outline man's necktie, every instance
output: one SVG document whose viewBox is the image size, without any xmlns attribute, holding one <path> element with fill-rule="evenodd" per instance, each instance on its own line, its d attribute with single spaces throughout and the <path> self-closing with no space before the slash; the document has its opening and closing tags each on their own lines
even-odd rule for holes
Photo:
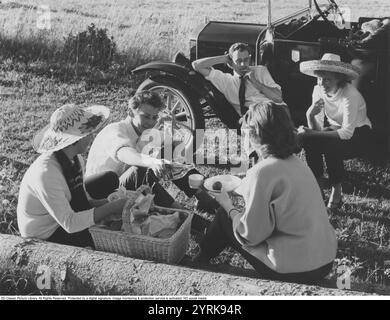
<svg viewBox="0 0 390 320">
<path fill-rule="evenodd" d="M 249 108 L 245 107 L 245 85 L 246 79 L 244 76 L 240 76 L 240 80 L 239 95 L 239 101 L 240 105 L 241 115 L 242 116 L 245 114 L 248 109 Z"/>
<path fill-rule="evenodd" d="M 324 128 L 326 128 L 330 126 L 330 124 L 328 118 L 325 113 L 325 111 L 323 111 L 324 113 L 323 129 Z"/>
</svg>

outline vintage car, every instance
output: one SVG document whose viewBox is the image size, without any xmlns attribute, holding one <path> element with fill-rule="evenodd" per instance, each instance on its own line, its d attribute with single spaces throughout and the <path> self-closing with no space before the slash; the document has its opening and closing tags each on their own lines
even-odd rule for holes
<svg viewBox="0 0 390 320">
<path fill-rule="evenodd" d="M 386 150 L 388 160 L 390 152 L 390 92 L 389 81 L 390 69 L 389 32 L 382 33 L 377 37 L 365 34 L 362 28 L 363 23 L 378 19 L 383 22 L 386 17 L 361 17 L 356 22 L 348 21 L 348 17 L 342 12 L 334 0 L 321 1 L 317 0 L 310 0 L 307 7 L 291 15 L 272 22 L 271 11 L 271 0 L 268 5 L 269 9 L 268 22 L 263 24 L 211 21 L 202 26 L 190 40 L 190 51 L 188 57 L 181 53 L 176 54 L 172 62 L 153 62 L 140 66 L 133 70 L 134 74 L 147 73 L 147 79 L 140 85 L 139 90 L 150 89 L 159 92 L 164 98 L 171 113 L 174 117 L 174 126 L 186 128 L 193 133 L 195 129 L 205 129 L 205 120 L 217 116 L 228 128 L 238 128 L 239 115 L 232 109 L 227 107 L 228 103 L 224 96 L 208 81 L 192 69 L 191 62 L 200 58 L 224 54 L 234 42 L 248 43 L 252 50 L 252 65 L 266 65 L 277 83 L 281 84 L 284 100 L 290 108 L 295 125 L 305 124 L 305 113 L 311 102 L 313 89 L 316 79 L 302 74 L 299 69 L 300 62 L 320 58 L 324 52 L 332 52 L 340 54 L 343 60 L 359 65 L 362 70 L 362 76 L 354 83 L 366 98 L 368 115 L 372 122 L 375 134 L 374 148 L 382 154 Z M 219 65 L 220 70 L 230 71 L 227 66 Z"/>
</svg>

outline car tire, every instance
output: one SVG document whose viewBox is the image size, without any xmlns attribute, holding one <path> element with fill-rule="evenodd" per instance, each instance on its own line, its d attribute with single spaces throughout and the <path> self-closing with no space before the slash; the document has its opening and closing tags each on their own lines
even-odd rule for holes
<svg viewBox="0 0 390 320">
<path fill-rule="evenodd" d="M 162 78 L 157 80 L 149 79 L 145 80 L 138 88 L 137 91 L 148 90 L 159 93 L 167 104 L 178 102 L 180 104 L 177 108 L 182 116 L 181 118 L 179 117 L 179 122 L 187 125 L 193 131 L 192 152 L 195 153 L 197 149 L 203 141 L 203 137 L 202 131 L 198 131 L 195 135 L 197 129 L 205 130 L 205 122 L 202 108 L 198 99 L 192 94 L 191 94 L 189 89 L 177 82 L 167 79 Z M 188 147 L 186 143 L 186 148 L 190 148 L 190 143 L 188 143 Z M 180 120 L 184 118 L 185 113 L 185 121 L 181 121 Z M 169 96 L 172 99 L 167 102 Z M 196 141 L 197 138 L 202 141 Z M 169 108 L 173 107 L 168 105 Z"/>
</svg>

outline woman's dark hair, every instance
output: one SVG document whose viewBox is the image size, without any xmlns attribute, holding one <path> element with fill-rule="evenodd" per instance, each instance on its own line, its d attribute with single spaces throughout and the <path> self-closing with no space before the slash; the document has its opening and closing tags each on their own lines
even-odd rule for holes
<svg viewBox="0 0 390 320">
<path fill-rule="evenodd" d="M 320 76 L 325 74 L 326 73 L 331 73 L 335 75 L 338 81 L 338 86 L 339 88 L 343 88 L 348 84 L 346 83 L 351 83 L 351 82 L 345 74 L 336 72 L 324 71 L 314 71 L 314 73 L 316 76 Z"/>
<path fill-rule="evenodd" d="M 129 111 L 138 109 L 140 105 L 144 104 L 148 104 L 156 108 L 161 109 L 165 108 L 165 105 L 162 99 L 159 95 L 159 94 L 153 91 L 145 90 L 141 91 L 135 92 L 134 96 L 130 99 L 128 105 L 128 109 Z"/>
<path fill-rule="evenodd" d="M 271 156 L 282 159 L 284 159 L 292 155 L 298 149 L 297 138 L 294 126 L 289 113 L 287 105 L 283 103 L 276 103 L 269 101 L 250 106 L 250 108 L 244 117 L 243 128 L 249 128 L 251 137 L 258 144 L 260 144 L 260 150 L 264 158 Z"/>
<path fill-rule="evenodd" d="M 248 44 L 244 43 L 237 42 L 239 43 L 234 43 L 234 44 L 230 46 L 228 53 L 229 53 L 230 57 L 232 57 L 233 53 L 236 51 L 241 51 L 239 52 L 246 51 L 250 54 L 251 54 L 251 50 Z"/>
</svg>

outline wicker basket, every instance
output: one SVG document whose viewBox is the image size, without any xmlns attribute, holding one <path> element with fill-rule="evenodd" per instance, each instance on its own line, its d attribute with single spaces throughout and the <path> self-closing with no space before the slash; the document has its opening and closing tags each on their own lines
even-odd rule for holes
<svg viewBox="0 0 390 320">
<path fill-rule="evenodd" d="M 113 231 L 101 226 L 94 226 L 89 229 L 93 239 L 96 249 L 102 251 L 112 252 L 131 257 L 169 263 L 178 263 L 184 256 L 188 246 L 190 234 L 191 221 L 193 216 L 191 212 L 184 210 L 166 208 L 154 206 L 154 210 L 166 214 L 179 212 L 182 223 L 176 232 L 169 238 L 164 239 L 141 235 L 132 234 L 121 231 Z"/>
</svg>

